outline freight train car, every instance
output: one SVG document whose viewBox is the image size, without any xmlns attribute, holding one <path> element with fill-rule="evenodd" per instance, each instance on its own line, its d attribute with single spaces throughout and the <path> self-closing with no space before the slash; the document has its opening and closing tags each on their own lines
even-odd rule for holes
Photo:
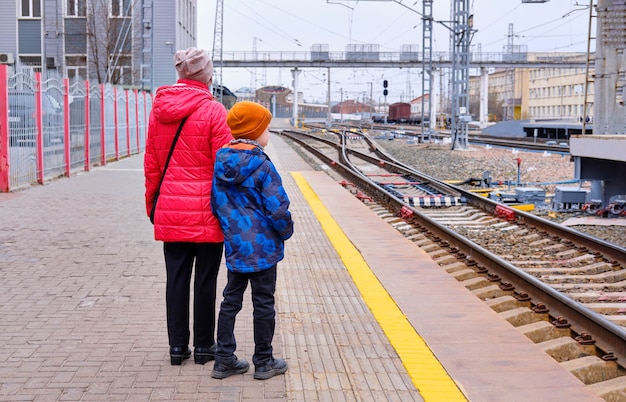
<svg viewBox="0 0 626 402">
<path fill-rule="evenodd" d="M 389 109 L 389 113 L 388 117 L 387 122 L 393 124 L 409 124 L 411 116 L 411 106 L 409 103 L 401 102 L 390 104 Z"/>
<path fill-rule="evenodd" d="M 421 113 L 416 113 L 411 111 L 411 103 L 398 102 L 393 104 L 389 106 L 389 114 L 387 120 L 388 123 L 393 124 L 420 125 L 422 120 L 422 116 Z M 429 119 L 428 115 L 424 116 L 427 122 Z"/>
</svg>

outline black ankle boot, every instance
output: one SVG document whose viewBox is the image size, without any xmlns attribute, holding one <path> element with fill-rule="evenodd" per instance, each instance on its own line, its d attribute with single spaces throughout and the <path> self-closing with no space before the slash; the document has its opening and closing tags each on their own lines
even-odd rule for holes
<svg viewBox="0 0 626 402">
<path fill-rule="evenodd" d="M 170 353 L 171 365 L 181 365 L 184 359 L 188 359 L 191 355 L 191 351 L 188 346 L 170 346 Z"/>
<path fill-rule="evenodd" d="M 216 346 L 215 344 L 210 347 L 195 347 L 194 352 L 194 360 L 196 364 L 201 364 L 203 365 L 209 361 L 213 361 L 215 357 Z"/>
<path fill-rule="evenodd" d="M 238 359 L 229 365 L 219 363 L 215 362 L 211 377 L 218 379 L 222 379 L 238 374 L 242 374 L 248 371 L 249 367 L 249 363 L 244 360 L 238 360 Z"/>
</svg>

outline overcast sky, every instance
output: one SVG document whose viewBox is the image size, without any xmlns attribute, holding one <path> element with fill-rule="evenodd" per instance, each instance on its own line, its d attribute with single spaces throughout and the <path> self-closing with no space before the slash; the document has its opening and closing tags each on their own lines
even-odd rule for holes
<svg viewBox="0 0 626 402">
<path fill-rule="evenodd" d="M 404 44 L 417 44 L 421 51 L 422 35 L 421 15 L 422 1 L 364 0 L 357 1 L 321 0 L 224 0 L 223 52 L 252 51 L 255 45 L 258 52 L 310 51 L 313 44 L 326 44 L 331 52 L 345 51 L 347 44 L 377 44 L 381 52 L 399 51 Z M 474 28 L 476 32 L 471 42 L 474 49 L 480 45 L 482 52 L 501 52 L 509 40 L 509 25 L 513 24 L 513 44 L 527 47 L 528 51 L 569 52 L 586 51 L 589 16 L 588 1 L 554 0 L 537 4 L 522 4 L 521 0 L 470 0 L 470 11 L 474 16 Z M 341 91 L 345 98 L 358 99 L 368 95 L 372 86 L 374 100 L 382 96 L 382 79 L 388 79 L 390 87 L 387 102 L 406 101 L 421 95 L 421 68 L 409 69 L 331 69 L 331 97 L 338 102 Z M 290 87 L 292 79 L 290 69 L 263 69 L 225 68 L 222 73 L 224 84 L 232 90 L 244 87 L 281 84 Z M 451 0 L 433 0 L 433 17 L 438 23 L 434 24 L 433 51 L 447 51 L 449 47 L 449 27 Z M 198 46 L 211 52 L 213 46 L 216 0 L 198 0 Z M 300 88 L 307 101 L 325 101 L 327 86 L 325 69 L 304 69 L 300 77 Z"/>
</svg>

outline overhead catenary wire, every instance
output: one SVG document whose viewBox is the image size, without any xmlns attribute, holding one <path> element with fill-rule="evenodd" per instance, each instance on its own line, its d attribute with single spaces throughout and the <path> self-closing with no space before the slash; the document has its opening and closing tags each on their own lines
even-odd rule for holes
<svg viewBox="0 0 626 402">
<path fill-rule="evenodd" d="M 564 26 L 571 26 L 573 22 L 583 14 L 566 13 L 558 17 L 527 28 L 522 29 L 515 32 L 516 37 L 523 38 L 530 38 L 523 44 L 528 45 L 532 43 L 539 43 L 543 44 L 543 42 L 534 42 L 535 39 L 544 39 L 548 36 L 544 35 Z M 497 26 L 496 21 L 505 20 L 505 17 L 516 12 L 522 4 L 520 3 L 497 19 L 494 19 L 492 23 L 483 24 L 484 28 L 482 26 L 478 31 L 477 36 L 480 38 L 493 27 Z M 483 49 L 501 42 L 503 43 L 507 40 L 507 36 L 503 35 L 501 38 L 482 44 Z M 545 28 L 548 27 L 550 28 L 539 34 L 530 36 L 522 34 L 534 31 L 541 28 Z M 559 46 L 558 49 L 565 48 L 569 46 Z M 559 23 L 557 26 L 551 26 L 551 24 Z M 570 44 L 573 46 L 578 42 Z M 564 35 L 560 35 L 559 37 L 566 36 Z"/>
<path fill-rule="evenodd" d="M 275 51 L 309 51 L 309 46 L 329 44 L 331 52 L 342 51 L 344 43 L 365 44 L 377 44 L 382 52 L 399 51 L 401 44 L 421 44 L 421 33 L 414 30 L 422 25 L 422 20 L 387 1 L 328 0 L 313 8 L 310 2 L 288 2 L 284 0 L 230 0 L 225 4 L 228 9 L 226 25 L 226 35 L 235 45 L 225 43 L 225 51 L 248 51 L 253 35 L 263 38 L 262 52 Z M 515 25 L 522 33 L 515 32 L 522 38 L 517 43 L 527 43 L 529 47 L 548 46 L 553 50 L 558 48 L 573 49 L 583 40 L 575 37 L 568 41 L 568 31 L 577 32 L 576 19 L 558 19 L 572 7 L 573 1 L 564 1 L 558 8 L 554 1 L 541 5 L 521 5 L 521 1 L 494 3 L 489 0 L 470 0 L 471 12 L 475 14 L 474 25 L 477 31 L 472 43 L 477 44 L 481 38 L 490 43 L 504 43 L 506 36 L 494 41 L 497 36 L 493 33 L 502 25 L 502 20 L 515 19 L 524 22 Z M 354 82 L 350 69 L 333 74 L 333 81 L 343 81 L 344 90 L 362 92 L 359 86 L 363 87 L 373 80 L 375 97 L 382 97 L 382 87 L 377 89 L 383 82 L 375 78 L 360 78 L 359 82 Z M 432 36 L 433 44 L 432 49 L 436 52 L 448 52 L 448 44 L 445 38 L 449 35 L 438 23 Z M 392 77 L 391 93 L 399 96 L 405 86 L 405 71 L 397 74 L 390 69 L 384 69 L 385 78 Z M 443 10 L 449 7 L 449 2 L 435 2 L 434 19 L 439 20 L 449 19 Z M 303 80 L 300 90 L 304 90 L 305 96 L 325 96 L 326 90 L 323 95 L 309 95 L 306 91 L 307 80 Z M 422 1 L 402 0 L 405 5 L 420 5 Z M 243 87 L 249 83 L 249 73 L 245 73 L 245 84 L 231 84 Z M 557 21 L 573 21 L 571 29 Z M 352 13 L 352 28 L 350 33 L 347 19 Z M 528 18 L 529 10 L 539 18 Z M 347 4 L 348 8 L 337 7 L 338 3 Z M 481 43 L 482 51 L 486 51 L 487 45 Z M 538 24 L 541 17 L 549 21 Z M 240 74 L 233 69 L 228 69 L 229 73 Z M 544 33 L 540 41 L 537 32 Z M 281 81 L 281 69 L 277 74 Z M 413 82 L 410 90 L 416 89 Z M 294 43 L 295 38 L 301 45 Z"/>
</svg>

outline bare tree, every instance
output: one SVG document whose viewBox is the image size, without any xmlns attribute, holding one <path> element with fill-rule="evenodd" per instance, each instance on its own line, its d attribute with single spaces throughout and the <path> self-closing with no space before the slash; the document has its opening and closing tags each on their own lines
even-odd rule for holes
<svg viewBox="0 0 626 402">
<path fill-rule="evenodd" d="M 133 42 L 141 43 L 133 39 L 137 36 L 133 21 L 138 19 L 134 16 L 136 0 L 88 0 L 87 36 L 88 42 L 88 56 L 90 75 L 96 78 L 99 83 L 105 83 L 129 85 L 135 83 L 138 78 L 138 73 L 133 72 L 132 61 L 134 53 Z"/>
</svg>

